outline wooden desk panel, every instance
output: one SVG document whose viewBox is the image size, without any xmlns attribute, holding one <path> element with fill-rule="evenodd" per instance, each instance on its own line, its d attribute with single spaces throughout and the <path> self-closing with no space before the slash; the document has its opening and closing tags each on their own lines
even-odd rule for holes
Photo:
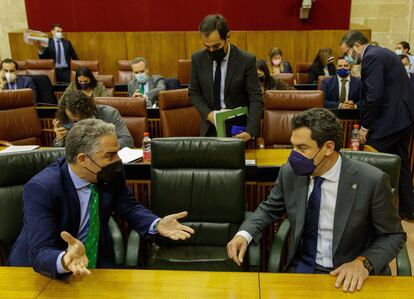
<svg viewBox="0 0 414 299">
<path fill-rule="evenodd" d="M 142 270 L 92 270 L 92 275 L 87 277 L 80 278 L 72 277 L 67 281 L 63 281 L 53 280 L 41 294 L 38 298 L 83 298 L 87 299 L 94 298 L 166 298 L 243 298 L 255 299 L 253 298 L 259 298 L 259 292 L 258 273 L 197 272 L 187 271 L 164 271 Z"/>
<path fill-rule="evenodd" d="M 36 298 L 40 293 L 47 285 L 51 280 L 51 279 L 40 274 L 35 272 L 32 268 L 12 267 L 0 267 L 0 298 Z"/>
<path fill-rule="evenodd" d="M 343 293 L 342 289 L 336 289 L 334 285 L 335 278 L 328 275 L 315 275 L 287 274 L 265 273 L 260 273 L 260 290 L 262 299 L 269 298 L 275 299 L 278 298 L 287 298 L 291 299 L 300 298 L 330 299 L 351 298 L 377 299 L 382 298 L 390 299 L 397 298 L 412 298 L 414 293 L 414 278 L 410 277 L 401 277 L 373 276 L 368 278 L 361 292 L 356 291 L 354 294 Z"/>
</svg>

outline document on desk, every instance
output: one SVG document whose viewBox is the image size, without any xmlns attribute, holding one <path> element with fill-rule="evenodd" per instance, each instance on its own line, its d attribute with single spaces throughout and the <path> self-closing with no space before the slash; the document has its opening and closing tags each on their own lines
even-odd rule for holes
<svg viewBox="0 0 414 299">
<path fill-rule="evenodd" d="M 138 161 L 143 159 L 143 150 L 139 149 L 132 149 L 128 147 L 125 147 L 119 151 L 118 150 L 118 154 L 124 164 L 129 163 L 133 161 Z"/>
<path fill-rule="evenodd" d="M 15 145 L 7 147 L 3 150 L 0 151 L 0 153 L 12 153 L 25 152 L 32 151 L 40 147 L 37 145 L 32 145 L 14 146 Z"/>
</svg>

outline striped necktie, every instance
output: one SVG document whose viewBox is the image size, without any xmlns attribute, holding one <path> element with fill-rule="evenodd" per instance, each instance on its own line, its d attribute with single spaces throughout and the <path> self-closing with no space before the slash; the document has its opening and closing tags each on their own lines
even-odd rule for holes
<svg viewBox="0 0 414 299">
<path fill-rule="evenodd" d="M 90 184 L 89 187 L 91 190 L 91 194 L 89 204 L 89 212 L 90 216 L 89 221 L 89 228 L 87 236 L 85 243 L 86 254 L 89 260 L 88 267 L 92 269 L 96 267 L 98 250 L 99 242 L 100 222 L 99 217 L 99 193 L 95 184 Z"/>
</svg>

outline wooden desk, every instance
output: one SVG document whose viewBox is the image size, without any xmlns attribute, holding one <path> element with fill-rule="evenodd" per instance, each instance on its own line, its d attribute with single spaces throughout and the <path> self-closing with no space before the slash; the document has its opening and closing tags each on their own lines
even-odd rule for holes
<svg viewBox="0 0 414 299">
<path fill-rule="evenodd" d="M 171 299 L 186 298 L 245 298 L 254 299 L 260 296 L 258 279 L 258 273 L 242 273 L 210 272 L 175 271 L 134 270 L 92 270 L 92 275 L 87 277 L 80 278 L 72 277 L 67 281 L 52 280 L 38 298 L 83 298 L 87 299 L 96 298 L 165 298 Z"/>
<path fill-rule="evenodd" d="M 328 275 L 311 275 L 291 274 L 259 273 L 261 299 L 270 298 L 274 299 L 279 298 L 287 298 L 291 299 L 300 298 L 326 299 L 355 298 L 373 299 L 384 298 L 388 299 L 399 298 L 412 298 L 414 293 L 414 277 L 395 277 L 375 276 L 369 277 L 365 283 L 361 292 L 356 291 L 354 294 L 343 293 L 342 289 L 336 289 L 334 285 L 335 283 L 335 278 Z"/>
<path fill-rule="evenodd" d="M 47 285 L 51 280 L 51 279 L 33 271 L 32 268 L 10 267 L 0 267 L 0 298 L 36 298 Z"/>
</svg>

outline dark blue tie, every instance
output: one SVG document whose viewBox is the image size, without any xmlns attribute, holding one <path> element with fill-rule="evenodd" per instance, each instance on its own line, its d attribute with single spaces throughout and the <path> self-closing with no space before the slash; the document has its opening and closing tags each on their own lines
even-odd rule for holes
<svg viewBox="0 0 414 299">
<path fill-rule="evenodd" d="M 57 64 L 60 65 L 61 63 L 61 58 L 62 54 L 61 47 L 61 41 L 59 40 L 57 40 Z"/>
<path fill-rule="evenodd" d="M 324 179 L 321 177 L 314 177 L 314 186 L 312 191 L 309 197 L 306 211 L 305 218 L 304 228 L 302 234 L 302 241 L 301 248 L 299 256 L 299 262 L 296 269 L 296 272 L 301 273 L 314 273 L 316 260 L 316 256 L 318 236 L 318 228 L 320 208 L 321 196 L 321 186 Z"/>
<path fill-rule="evenodd" d="M 221 64 L 222 60 L 217 60 L 216 63 L 216 67 L 214 79 L 214 110 L 220 110 L 221 108 L 220 90 L 221 84 Z"/>
</svg>

